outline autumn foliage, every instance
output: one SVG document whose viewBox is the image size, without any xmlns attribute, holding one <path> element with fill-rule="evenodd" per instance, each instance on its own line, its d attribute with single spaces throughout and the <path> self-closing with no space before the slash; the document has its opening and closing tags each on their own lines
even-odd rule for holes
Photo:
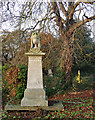
<svg viewBox="0 0 95 120">
<path fill-rule="evenodd" d="M 16 94 L 16 90 L 15 89 L 18 84 L 18 73 L 20 70 L 20 69 L 16 67 L 12 67 L 7 73 L 6 79 L 8 80 L 9 86 L 9 90 L 10 92 L 9 93 L 11 97 L 15 96 Z"/>
<path fill-rule="evenodd" d="M 21 67 L 23 68 L 16 66 L 12 66 L 8 68 L 7 69 L 7 70 L 3 72 L 3 87 L 2 85 L 3 89 L 3 94 L 4 92 L 3 98 L 3 102 L 5 102 L 9 101 L 11 103 L 15 103 L 17 99 L 18 103 L 19 101 L 23 96 L 23 93 L 25 89 L 26 85 L 26 71 L 25 67 Z M 5 94 L 6 92 L 6 96 Z M 8 99 L 5 99 L 6 98 Z"/>
</svg>

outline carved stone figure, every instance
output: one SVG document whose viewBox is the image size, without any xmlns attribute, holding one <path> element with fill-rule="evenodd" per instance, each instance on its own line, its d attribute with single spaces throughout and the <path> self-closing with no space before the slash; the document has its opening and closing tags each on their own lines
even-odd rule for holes
<svg viewBox="0 0 95 120">
<path fill-rule="evenodd" d="M 37 32 L 33 32 L 31 36 L 31 48 L 41 48 L 41 39 L 38 33 Z"/>
</svg>

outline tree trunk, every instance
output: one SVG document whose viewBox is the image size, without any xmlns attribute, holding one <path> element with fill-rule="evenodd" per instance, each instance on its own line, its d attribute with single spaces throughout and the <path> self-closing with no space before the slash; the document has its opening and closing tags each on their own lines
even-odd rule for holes
<svg viewBox="0 0 95 120">
<path fill-rule="evenodd" d="M 63 63 L 62 67 L 63 65 L 63 70 L 65 73 L 65 77 L 66 83 L 70 81 L 71 75 L 71 70 L 73 62 L 73 52 L 74 54 L 73 47 L 73 39 L 71 34 L 69 33 L 71 32 L 67 32 L 67 35 L 66 32 L 63 36 L 62 34 L 63 45 L 64 43 L 64 49 L 62 55 L 63 59 Z"/>
</svg>

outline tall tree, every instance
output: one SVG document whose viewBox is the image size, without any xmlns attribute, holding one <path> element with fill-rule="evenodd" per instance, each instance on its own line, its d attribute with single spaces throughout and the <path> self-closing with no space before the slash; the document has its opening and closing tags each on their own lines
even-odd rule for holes
<svg viewBox="0 0 95 120">
<path fill-rule="evenodd" d="M 54 2 L 40 2 L 36 0 L 34 2 L 32 1 L 24 3 L 23 2 L 23 7 L 20 12 L 20 21 L 23 21 L 19 23 L 21 23 L 27 21 L 27 23 L 31 22 L 31 26 L 28 27 L 32 30 L 36 29 L 40 29 L 41 31 L 46 32 L 48 31 L 55 34 L 55 35 L 60 37 L 63 41 L 63 44 L 60 46 L 63 46 L 63 49 L 61 55 L 62 56 L 61 58 L 62 62 L 61 63 L 63 62 L 62 66 L 64 71 L 65 71 L 65 78 L 67 83 L 70 79 L 71 71 L 73 60 L 73 56 L 74 52 L 73 48 L 74 36 L 76 29 L 82 25 L 95 19 L 95 15 L 93 15 L 93 2 L 58 2 L 57 0 Z M 57 32 L 54 31 L 56 30 Z M 81 18 L 81 22 L 80 20 Z M 10 8 L 9 9 L 10 11 Z"/>
<path fill-rule="evenodd" d="M 86 4 L 92 4 L 94 3 L 82 2 L 75 2 L 77 3 L 71 2 L 65 3 L 61 2 L 57 3 L 58 2 L 53 2 L 52 5 L 53 7 L 52 8 L 56 16 L 55 15 L 56 19 L 56 22 L 59 27 L 59 31 L 61 35 L 62 41 L 63 39 L 64 49 L 62 53 L 62 57 L 64 57 L 63 64 L 63 69 L 65 72 L 66 81 L 68 82 L 70 79 L 70 75 L 73 61 L 73 57 L 74 51 L 73 49 L 74 33 L 76 29 L 85 23 L 90 21 L 94 19 L 95 19 L 95 16 L 87 17 L 89 16 L 85 15 L 87 13 L 84 13 L 83 18 L 82 22 L 81 20 L 80 22 L 77 17 L 77 21 L 75 21 L 74 16 L 75 12 L 78 10 L 80 11 L 79 14 L 80 14 L 81 10 L 84 9 L 84 4 L 86 7 Z M 62 17 L 61 18 L 61 14 L 60 12 L 61 10 L 63 15 L 64 13 L 65 19 Z M 64 6 L 67 5 L 67 7 Z"/>
<path fill-rule="evenodd" d="M 77 68 L 78 66 L 78 69 L 82 67 L 83 66 L 88 64 L 88 65 L 92 63 L 94 60 L 93 56 L 94 54 L 94 49 L 95 43 L 91 40 L 94 40 L 90 37 L 91 35 L 90 30 L 85 26 L 84 25 L 82 26 L 79 28 L 78 27 L 76 34 L 75 32 L 74 47 L 74 64 Z"/>
<path fill-rule="evenodd" d="M 31 16 L 32 14 L 32 17 L 36 22 L 34 26 L 31 27 L 34 29 L 37 27 L 38 24 L 40 27 L 41 28 L 45 28 L 43 29 L 44 31 L 46 30 L 45 27 L 47 27 L 50 32 L 55 30 L 54 29 L 54 28 L 57 29 L 60 37 L 63 41 L 62 47 L 63 45 L 63 50 L 61 54 L 62 57 L 61 58 L 62 62 L 61 63 L 63 62 L 62 66 L 64 71 L 65 71 L 65 78 L 67 83 L 70 79 L 71 71 L 73 60 L 73 56 L 74 52 L 73 48 L 74 36 L 76 29 L 84 24 L 93 20 L 94 18 L 95 20 L 95 15 L 91 14 L 91 10 L 93 7 L 93 2 L 61 2 L 55 1 L 57 2 L 43 3 L 37 3 L 37 1 L 34 2 L 36 3 L 30 2 L 29 3 L 30 13 L 28 10 L 28 17 L 29 15 Z M 43 10 L 42 7 L 43 4 L 46 4 L 44 5 L 47 9 L 46 13 L 41 10 Z M 41 18 L 37 17 L 40 15 L 44 16 Z M 37 5 L 38 6 L 37 9 L 34 9 Z M 33 15 L 37 16 L 36 17 L 33 18 Z M 90 15 L 87 14 L 90 12 Z M 33 8 L 33 12 L 31 9 Z M 81 14 L 83 14 L 82 16 L 81 18 Z M 24 10 L 23 13 L 25 14 Z M 44 15 L 41 14 L 43 13 Z M 89 5 L 89 9 L 88 7 Z"/>
</svg>

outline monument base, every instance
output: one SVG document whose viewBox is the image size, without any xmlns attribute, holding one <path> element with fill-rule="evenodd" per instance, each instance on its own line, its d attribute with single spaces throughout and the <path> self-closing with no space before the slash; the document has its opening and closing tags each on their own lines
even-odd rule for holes
<svg viewBox="0 0 95 120">
<path fill-rule="evenodd" d="M 21 102 L 21 106 L 48 106 L 48 100 L 46 100 L 45 93 L 45 91 L 41 88 L 37 89 L 39 88 L 31 89 L 33 88 L 27 88 L 24 92 L 24 97 Z"/>
</svg>

